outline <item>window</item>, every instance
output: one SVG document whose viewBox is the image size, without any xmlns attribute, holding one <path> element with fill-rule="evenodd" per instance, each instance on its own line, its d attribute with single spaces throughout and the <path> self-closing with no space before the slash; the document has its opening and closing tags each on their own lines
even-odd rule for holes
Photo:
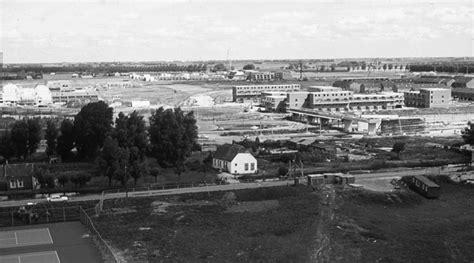
<svg viewBox="0 0 474 263">
<path fill-rule="evenodd" d="M 24 186 L 23 180 L 17 180 L 17 187 L 19 188 L 23 188 Z"/>
<path fill-rule="evenodd" d="M 10 180 L 10 188 L 16 188 L 16 182 L 14 180 Z"/>
<path fill-rule="evenodd" d="M 255 163 L 251 163 L 251 167 L 250 170 L 255 170 Z"/>
<path fill-rule="evenodd" d="M 250 164 L 246 163 L 244 165 L 244 170 L 247 171 L 249 170 L 249 165 Z"/>
</svg>

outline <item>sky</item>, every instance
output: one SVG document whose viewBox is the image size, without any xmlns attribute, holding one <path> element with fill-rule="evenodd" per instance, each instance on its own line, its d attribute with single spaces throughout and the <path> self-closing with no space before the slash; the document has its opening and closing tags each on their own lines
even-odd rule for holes
<svg viewBox="0 0 474 263">
<path fill-rule="evenodd" d="M 147 61 L 251 59 L 303 59 L 377 57 L 450 57 L 473 56 L 474 13 L 473 0 L 440 1 L 348 0 L 291 1 L 281 2 L 243 0 L 239 1 L 210 0 L 192 1 L 168 1 L 88 0 L 50 1 L 0 0 L 0 49 L 3 53 L 4 63 L 27 63 L 125 61 Z"/>
</svg>

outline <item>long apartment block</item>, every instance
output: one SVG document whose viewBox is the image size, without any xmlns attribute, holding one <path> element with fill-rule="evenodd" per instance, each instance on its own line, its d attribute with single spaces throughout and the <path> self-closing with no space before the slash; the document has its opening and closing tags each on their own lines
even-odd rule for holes
<svg viewBox="0 0 474 263">
<path fill-rule="evenodd" d="M 336 87 L 322 86 L 311 86 L 307 92 L 289 92 L 287 100 L 289 108 L 297 109 L 300 108 L 309 108 L 321 111 L 342 111 L 361 111 L 385 109 L 390 109 L 401 108 L 404 104 L 404 93 L 384 92 L 373 94 L 356 94 L 352 91 L 346 91 Z"/>
<path fill-rule="evenodd" d="M 246 100 L 252 100 L 258 102 L 261 96 L 262 92 L 292 92 L 300 90 L 300 84 L 270 84 L 266 85 L 241 85 L 232 87 L 233 93 L 233 102 L 243 102 Z"/>
</svg>

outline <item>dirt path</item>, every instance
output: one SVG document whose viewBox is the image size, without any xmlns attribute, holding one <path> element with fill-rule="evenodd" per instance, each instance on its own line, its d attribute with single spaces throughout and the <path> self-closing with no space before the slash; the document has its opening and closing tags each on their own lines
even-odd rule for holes
<svg viewBox="0 0 474 263">
<path fill-rule="evenodd" d="M 336 205 L 335 198 L 335 188 L 331 185 L 326 185 L 320 193 L 321 200 L 320 213 L 318 220 L 317 232 L 316 234 L 314 251 L 311 258 L 313 262 L 331 262 L 330 257 L 331 242 L 328 233 L 327 229 L 329 228 L 331 223 L 334 218 L 334 209 Z"/>
</svg>

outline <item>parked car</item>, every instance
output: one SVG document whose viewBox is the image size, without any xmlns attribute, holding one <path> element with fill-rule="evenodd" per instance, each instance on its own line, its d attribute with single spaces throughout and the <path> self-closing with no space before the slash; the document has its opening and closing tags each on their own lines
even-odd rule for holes
<svg viewBox="0 0 474 263">
<path fill-rule="evenodd" d="M 61 195 L 57 194 L 53 194 L 48 197 L 47 196 L 47 201 L 50 202 L 65 202 L 69 200 L 68 196 Z"/>
</svg>

